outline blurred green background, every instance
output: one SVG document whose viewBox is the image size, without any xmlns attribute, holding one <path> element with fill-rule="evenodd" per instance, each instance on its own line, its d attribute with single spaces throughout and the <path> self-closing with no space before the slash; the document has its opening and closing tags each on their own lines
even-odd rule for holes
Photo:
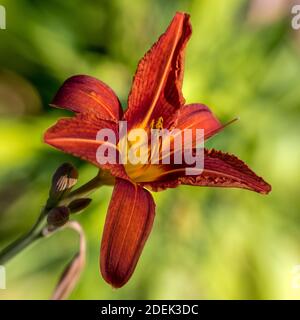
<svg viewBox="0 0 300 320">
<path fill-rule="evenodd" d="M 273 192 L 265 196 L 243 190 L 183 187 L 154 194 L 157 205 L 157 214 L 154 228 L 131 281 L 122 289 L 112 290 L 99 275 L 99 247 L 105 216 L 112 189 L 107 186 L 94 193 L 92 205 L 81 215 L 76 216 L 85 229 L 88 242 L 86 268 L 70 299 L 299 299 L 300 289 L 293 288 L 293 268 L 300 263 L 300 152 L 299 148 L 300 128 L 299 122 L 300 110 L 300 32 L 291 28 L 291 1 L 265 0 L 250 1 L 236 0 L 137 1 L 109 0 L 66 1 L 2 0 L 7 12 L 7 30 L 0 30 L 0 249 L 31 227 L 46 199 L 52 172 L 62 163 L 69 160 L 80 170 L 80 184 L 96 175 L 97 169 L 91 165 L 56 150 L 42 143 L 43 131 L 67 112 L 52 109 L 48 105 L 56 91 L 65 79 L 75 74 L 93 75 L 110 85 L 120 97 L 124 108 L 137 62 L 164 31 L 176 11 L 184 11 L 191 14 L 193 33 L 187 49 L 184 85 L 184 94 L 188 103 L 205 102 L 224 123 L 237 116 L 241 119 L 208 142 L 209 146 L 235 154 L 249 164 L 252 169 L 272 184 Z M 64 267 L 78 247 L 77 235 L 66 230 L 40 242 L 20 254 L 7 265 L 7 290 L 0 290 L 0 299 L 48 299 Z"/>
</svg>

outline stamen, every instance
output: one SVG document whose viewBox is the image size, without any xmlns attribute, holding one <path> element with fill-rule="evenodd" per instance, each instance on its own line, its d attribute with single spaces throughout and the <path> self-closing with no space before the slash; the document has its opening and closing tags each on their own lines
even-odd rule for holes
<svg viewBox="0 0 300 320">
<path fill-rule="evenodd" d="M 163 117 L 162 116 L 160 117 L 159 118 L 155 126 L 156 129 L 158 129 L 162 130 L 163 128 Z"/>
<path fill-rule="evenodd" d="M 162 130 L 163 128 L 163 117 L 161 117 L 163 116 L 159 117 L 157 121 L 155 123 L 155 119 L 152 119 L 151 123 L 150 124 L 150 129 L 157 129 Z"/>
</svg>

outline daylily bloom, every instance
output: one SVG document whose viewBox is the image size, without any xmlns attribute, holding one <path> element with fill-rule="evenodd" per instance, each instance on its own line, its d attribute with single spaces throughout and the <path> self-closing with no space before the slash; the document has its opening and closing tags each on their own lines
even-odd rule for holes
<svg viewBox="0 0 300 320">
<path fill-rule="evenodd" d="M 157 125 L 167 129 L 177 128 L 181 130 L 188 128 L 204 128 L 204 139 L 210 138 L 224 127 L 206 105 L 198 104 L 186 104 L 181 91 L 184 67 L 184 51 L 191 34 L 191 27 L 188 14 L 177 12 L 166 31 L 146 54 L 139 63 L 128 100 L 127 110 L 123 113 L 120 102 L 114 92 L 101 81 L 89 76 L 81 75 L 72 77 L 65 82 L 56 95 L 52 105 L 73 111 L 77 114 L 71 118 L 61 119 L 44 134 L 45 142 L 63 151 L 89 161 L 115 178 L 114 188 L 107 215 L 101 244 L 100 267 L 104 279 L 114 287 L 122 287 L 131 277 L 153 225 L 155 213 L 155 205 L 150 191 L 158 191 L 183 185 L 244 188 L 266 195 L 272 187 L 258 176 L 244 163 L 235 156 L 213 150 L 204 150 L 204 171 L 199 175 L 185 175 L 185 165 L 159 164 L 107 164 L 100 165 L 96 158 L 97 149 L 104 141 L 96 140 L 97 132 L 103 128 L 108 128 L 117 133 L 119 120 L 127 121 L 128 129 L 141 128 L 148 130 Z"/>
</svg>

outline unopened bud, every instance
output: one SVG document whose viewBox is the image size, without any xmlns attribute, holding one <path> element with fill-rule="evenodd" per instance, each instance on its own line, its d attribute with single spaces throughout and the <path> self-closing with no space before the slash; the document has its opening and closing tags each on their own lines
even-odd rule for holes
<svg viewBox="0 0 300 320">
<path fill-rule="evenodd" d="M 53 175 L 51 188 L 49 194 L 49 200 L 51 204 L 52 204 L 60 200 L 65 194 L 69 192 L 76 183 L 77 182 L 78 174 L 77 169 L 72 165 L 68 163 L 65 163 L 59 167 Z"/>
<path fill-rule="evenodd" d="M 80 198 L 82 199 L 77 199 L 71 202 L 68 206 L 69 209 L 71 213 L 76 213 L 82 211 L 84 209 L 91 203 L 92 199 L 88 198 Z"/>
<path fill-rule="evenodd" d="M 50 210 L 47 216 L 47 221 L 49 226 L 55 227 L 59 227 L 64 225 L 69 219 L 69 216 L 70 212 L 68 208 L 64 206 L 60 206 L 62 207 L 57 207 Z"/>
</svg>

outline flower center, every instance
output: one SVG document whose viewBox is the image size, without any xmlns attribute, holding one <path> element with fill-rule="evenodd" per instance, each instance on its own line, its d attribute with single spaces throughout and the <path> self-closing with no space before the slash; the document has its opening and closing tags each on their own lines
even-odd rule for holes
<svg viewBox="0 0 300 320">
<path fill-rule="evenodd" d="M 136 182 L 148 182 L 156 180 L 160 176 L 163 171 L 159 164 L 153 164 L 151 160 L 152 155 L 156 152 L 159 154 L 161 150 L 161 139 L 155 142 L 151 141 L 152 137 L 151 132 L 152 129 L 163 130 L 163 117 L 159 117 L 157 120 L 153 119 L 150 124 L 149 128 L 144 129 L 140 128 L 136 128 L 129 131 L 127 136 L 122 139 L 117 146 L 123 145 L 121 149 L 126 155 L 126 161 L 124 165 L 126 172 L 131 179 Z M 124 148 L 124 142 L 127 143 L 127 147 Z"/>
</svg>

